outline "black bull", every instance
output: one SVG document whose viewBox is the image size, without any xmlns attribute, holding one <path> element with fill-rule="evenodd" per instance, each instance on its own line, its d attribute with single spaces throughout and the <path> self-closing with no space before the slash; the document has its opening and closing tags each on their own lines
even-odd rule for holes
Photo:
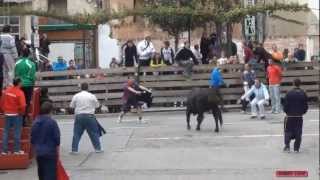
<svg viewBox="0 0 320 180">
<path fill-rule="evenodd" d="M 219 123 L 220 121 L 220 126 L 222 126 L 223 122 L 221 111 L 218 105 L 220 104 L 221 100 L 221 99 L 217 94 L 216 90 L 211 88 L 203 89 L 197 88 L 192 90 L 187 99 L 187 108 L 186 112 L 187 122 L 187 127 L 189 131 L 191 129 L 190 122 L 190 114 L 197 115 L 197 122 L 198 122 L 196 130 L 200 130 L 200 127 L 202 122 L 204 118 L 204 113 L 208 111 L 211 111 L 215 120 L 216 128 L 215 127 L 215 132 L 219 132 Z"/>
</svg>

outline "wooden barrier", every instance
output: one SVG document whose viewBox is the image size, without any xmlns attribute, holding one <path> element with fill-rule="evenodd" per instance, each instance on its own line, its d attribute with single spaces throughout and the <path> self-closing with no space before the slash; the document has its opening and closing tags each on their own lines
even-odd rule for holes
<svg viewBox="0 0 320 180">
<path fill-rule="evenodd" d="M 124 84 L 130 75 L 133 76 L 137 68 L 118 68 L 116 69 L 92 69 L 71 71 L 53 72 L 42 72 L 37 74 L 38 79 L 53 79 L 59 77 L 80 77 L 80 79 L 48 80 L 41 80 L 37 81 L 37 86 L 42 87 L 48 87 L 50 96 L 57 107 L 64 108 L 68 107 L 73 95 L 80 90 L 79 85 L 84 82 L 90 83 L 90 91 L 95 94 L 101 103 L 112 109 L 118 109 L 122 103 L 121 98 Z M 140 81 L 143 86 L 153 89 L 154 102 L 154 106 L 160 107 L 165 106 L 173 106 L 177 103 L 182 104 L 184 103 L 190 90 L 195 87 L 200 87 L 204 88 L 209 87 L 209 83 L 210 73 L 215 66 L 211 65 L 194 66 L 194 71 L 191 79 L 187 79 L 180 73 L 182 69 L 174 66 L 158 68 L 142 68 L 142 72 L 148 74 L 140 77 Z M 307 93 L 310 98 L 314 99 L 318 99 L 319 89 L 319 64 L 315 62 L 300 62 L 302 63 L 287 64 L 284 73 L 281 88 L 282 95 L 293 88 L 292 81 L 297 77 L 301 79 L 303 83 L 302 87 Z M 224 79 L 229 88 L 222 88 L 224 99 L 226 104 L 235 104 L 243 93 L 241 77 L 243 66 L 241 63 L 234 65 L 226 65 L 222 66 Z M 264 72 L 258 72 L 258 77 L 265 81 L 266 76 Z M 158 73 L 161 75 L 153 75 Z M 89 75 L 89 78 L 84 78 Z"/>
</svg>

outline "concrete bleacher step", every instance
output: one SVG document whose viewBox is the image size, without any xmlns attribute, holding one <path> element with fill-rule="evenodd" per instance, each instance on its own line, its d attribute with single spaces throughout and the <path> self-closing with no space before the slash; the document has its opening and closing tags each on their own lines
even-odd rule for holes
<svg viewBox="0 0 320 180">
<path fill-rule="evenodd" d="M 12 154 L 10 154 L 3 156 L 5 155 L 0 155 L 0 170 L 4 170 L 21 169 L 27 169 L 31 163 L 31 161 L 29 158 L 29 154 L 27 153 L 19 155 Z"/>
</svg>

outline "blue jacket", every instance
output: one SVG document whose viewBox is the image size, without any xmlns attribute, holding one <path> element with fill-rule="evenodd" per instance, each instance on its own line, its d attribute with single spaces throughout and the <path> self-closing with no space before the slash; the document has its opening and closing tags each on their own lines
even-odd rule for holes
<svg viewBox="0 0 320 180">
<path fill-rule="evenodd" d="M 220 68 L 214 68 L 211 74 L 211 75 L 209 83 L 211 87 L 218 88 L 223 85 L 224 85 L 224 80 L 219 69 Z"/>
<path fill-rule="evenodd" d="M 60 144 L 60 131 L 56 121 L 47 115 L 41 115 L 36 118 L 36 120 L 32 126 L 31 135 L 31 143 L 35 149 L 37 157 L 38 156 L 44 156 L 48 157 L 57 156 L 57 148 Z"/>
<path fill-rule="evenodd" d="M 53 71 L 63 71 L 67 70 L 68 67 L 66 63 L 64 62 L 66 61 L 61 62 L 57 61 L 59 62 L 54 62 L 53 65 Z"/>
</svg>

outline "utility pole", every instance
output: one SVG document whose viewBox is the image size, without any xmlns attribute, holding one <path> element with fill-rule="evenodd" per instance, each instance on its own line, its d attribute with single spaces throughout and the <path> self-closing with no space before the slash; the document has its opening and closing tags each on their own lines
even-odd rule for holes
<svg viewBox="0 0 320 180">
<path fill-rule="evenodd" d="M 40 67 L 40 58 L 37 52 L 40 46 L 39 34 L 38 32 L 39 28 L 38 17 L 36 16 L 31 16 L 31 27 L 32 31 L 31 38 L 31 46 L 32 50 L 33 58 L 37 64 L 38 68 L 37 69 L 41 68 Z"/>
</svg>

